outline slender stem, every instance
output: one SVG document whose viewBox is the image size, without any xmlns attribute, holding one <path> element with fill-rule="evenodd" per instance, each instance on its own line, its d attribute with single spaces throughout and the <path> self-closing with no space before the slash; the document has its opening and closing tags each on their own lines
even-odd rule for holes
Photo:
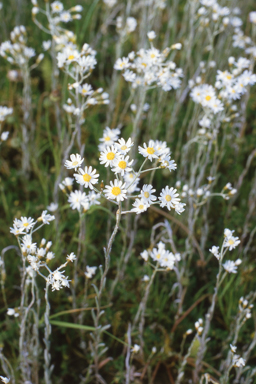
<svg viewBox="0 0 256 384">
<path fill-rule="evenodd" d="M 46 305 L 44 317 L 45 322 L 44 337 L 45 348 L 44 351 L 44 358 L 45 362 L 44 367 L 44 374 L 45 384 L 50 384 L 52 383 L 51 378 L 50 379 L 52 369 L 51 364 L 50 344 L 50 340 L 49 340 L 51 333 L 51 327 L 49 319 L 50 315 L 50 306 L 48 294 L 49 290 L 49 281 L 46 282 L 45 293 L 45 299 Z"/>
</svg>

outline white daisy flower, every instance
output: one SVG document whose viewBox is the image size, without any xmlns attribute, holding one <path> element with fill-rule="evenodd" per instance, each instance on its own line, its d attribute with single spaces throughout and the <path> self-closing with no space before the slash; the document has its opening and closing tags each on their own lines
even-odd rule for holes
<svg viewBox="0 0 256 384">
<path fill-rule="evenodd" d="M 168 155 L 170 155 L 170 148 L 167 147 L 167 145 L 166 141 L 162 141 L 156 140 L 155 142 L 155 146 L 158 151 L 159 151 L 159 155 L 163 156 Z"/>
<path fill-rule="evenodd" d="M 157 197 L 152 194 L 157 191 L 150 185 L 144 184 L 139 195 L 141 198 L 142 199 L 150 205 L 151 204 L 155 201 L 156 201 Z"/>
<path fill-rule="evenodd" d="M 148 261 L 148 259 L 149 255 L 147 250 L 144 250 L 141 254 L 140 252 L 141 257 L 145 260 L 143 261 Z"/>
<path fill-rule="evenodd" d="M 164 258 L 166 254 L 165 246 L 164 246 L 162 242 L 161 242 L 158 244 L 158 248 L 155 248 L 151 251 L 150 255 L 154 262 L 155 261 L 160 262 L 160 260 Z"/>
<path fill-rule="evenodd" d="M 58 207 L 58 204 L 53 202 L 48 206 L 47 205 L 47 209 L 51 212 L 57 211 Z"/>
<path fill-rule="evenodd" d="M 69 177 L 66 177 L 62 182 L 62 184 L 68 188 L 68 189 L 72 189 L 72 184 L 73 186 L 74 179 Z"/>
<path fill-rule="evenodd" d="M 212 246 L 212 248 L 208 250 L 217 258 L 218 261 L 220 259 L 219 248 L 219 246 Z"/>
<path fill-rule="evenodd" d="M 79 86 L 79 92 L 80 92 L 82 96 L 89 96 L 93 93 L 93 89 L 91 85 L 86 83 L 87 84 L 83 84 L 80 88 Z"/>
<path fill-rule="evenodd" d="M 114 184 L 111 180 L 110 182 L 110 186 L 106 186 L 105 190 L 104 188 L 105 197 L 110 200 L 116 200 L 117 202 L 122 201 L 127 198 L 126 194 L 127 194 L 125 183 L 121 183 L 123 182 L 116 179 L 114 181 Z"/>
<path fill-rule="evenodd" d="M 163 157 L 161 157 L 161 165 L 164 169 L 165 168 L 169 169 L 169 171 L 175 170 L 177 169 L 177 165 L 174 160 L 171 160 L 170 155 L 166 155 Z"/>
<path fill-rule="evenodd" d="M 58 13 L 62 12 L 64 8 L 62 3 L 58 1 L 54 1 L 51 5 L 52 11 L 54 13 Z"/>
<path fill-rule="evenodd" d="M 22 251 L 31 254 L 35 253 L 37 244 L 36 243 L 32 243 L 32 239 L 31 235 L 27 234 L 29 235 L 25 235 L 22 240 Z"/>
<path fill-rule="evenodd" d="M 166 268 L 170 270 L 173 269 L 174 265 L 176 260 L 174 254 L 166 250 L 164 255 L 162 257 L 160 261 L 160 266 L 164 268 Z"/>
<path fill-rule="evenodd" d="M 73 251 L 70 255 L 68 255 L 66 259 L 68 260 L 66 261 L 74 262 L 72 261 L 76 260 L 76 256 Z"/>
<path fill-rule="evenodd" d="M 51 220 L 52 221 L 55 220 L 55 216 L 53 215 L 47 214 L 47 210 L 45 210 L 41 213 L 43 214 L 38 218 L 38 221 L 42 221 L 45 224 L 49 224 Z"/>
<path fill-rule="evenodd" d="M 111 128 L 107 127 L 106 128 L 103 132 L 103 137 L 98 140 L 101 142 L 102 142 L 99 146 L 99 150 L 101 151 L 105 149 L 106 146 L 110 146 L 113 145 L 116 140 L 117 140 L 120 133 L 120 131 L 118 128 L 114 129 L 109 129 Z"/>
<path fill-rule="evenodd" d="M 87 165 L 84 170 L 81 168 L 78 169 L 79 174 L 74 174 L 75 177 L 77 182 L 81 185 L 82 185 L 86 188 L 94 189 L 93 188 L 93 184 L 97 184 L 98 182 L 99 174 L 96 174 L 96 169 L 93 170 L 91 166 L 87 167 Z"/>
<path fill-rule="evenodd" d="M 134 213 L 139 214 L 146 211 L 149 207 L 150 205 L 143 199 L 136 199 L 134 203 L 133 204 L 134 208 L 131 209 L 131 212 L 136 212 Z"/>
<path fill-rule="evenodd" d="M 88 203 L 88 198 L 85 193 L 78 190 L 74 190 L 76 191 L 70 193 L 70 195 L 68 199 L 69 204 L 70 202 L 71 207 L 73 210 L 76 209 L 79 211 L 84 204 Z"/>
<path fill-rule="evenodd" d="M 51 40 L 47 40 L 49 41 L 43 41 L 42 45 L 44 50 L 47 51 L 51 46 Z"/>
<path fill-rule="evenodd" d="M 35 224 L 34 220 L 30 217 L 29 218 L 25 217 L 21 217 L 21 219 L 20 220 L 16 219 L 15 218 L 14 223 L 18 228 L 23 229 L 25 229 L 27 233 Z"/>
<path fill-rule="evenodd" d="M 159 198 L 161 208 L 166 206 L 169 211 L 171 208 L 175 208 L 175 204 L 176 206 L 179 202 L 180 204 L 180 199 L 178 198 L 179 194 L 175 192 L 177 192 L 177 190 L 172 187 L 170 189 L 167 185 L 165 188 L 163 188 Z"/>
<path fill-rule="evenodd" d="M 230 345 L 231 351 L 232 353 L 236 353 L 237 347 L 231 344 Z"/>
<path fill-rule="evenodd" d="M 239 238 L 237 237 L 232 236 L 232 234 L 230 235 L 229 233 L 229 235 L 225 237 L 223 246 L 229 249 L 229 251 L 230 251 L 237 247 L 237 246 L 240 242 Z"/>
<path fill-rule="evenodd" d="M 147 33 L 147 35 L 148 39 L 151 41 L 155 39 L 156 38 L 156 34 L 153 30 Z"/>
<path fill-rule="evenodd" d="M 148 146 L 145 142 L 141 148 L 139 145 L 138 149 L 139 153 L 150 160 L 151 162 L 154 158 L 158 158 L 160 153 L 158 149 L 157 149 L 154 141 L 152 140 L 150 140 L 148 144 Z"/>
<path fill-rule="evenodd" d="M 136 344 L 132 347 L 132 352 L 135 353 L 136 353 L 140 350 L 140 346 Z"/>
<path fill-rule="evenodd" d="M 129 156 L 124 157 L 122 154 L 120 157 L 115 159 L 113 162 L 113 166 L 112 171 L 117 174 L 118 173 L 119 173 L 123 176 L 127 171 L 128 173 L 132 171 L 132 168 L 130 167 L 133 162 L 133 160 L 129 161 Z"/>
<path fill-rule="evenodd" d="M 128 68 L 129 66 L 129 59 L 126 57 L 121 58 L 123 59 L 119 58 L 118 58 L 114 66 L 114 69 L 118 70 L 122 70 Z"/>
<path fill-rule="evenodd" d="M 175 212 L 179 214 L 180 214 L 185 211 L 185 208 L 183 208 L 187 205 L 184 203 L 177 203 L 175 206 Z"/>
<path fill-rule="evenodd" d="M 88 279 L 92 278 L 93 276 L 96 272 L 97 267 L 92 267 L 86 266 L 86 270 L 85 275 Z"/>
<path fill-rule="evenodd" d="M 46 261 L 49 261 L 55 258 L 55 254 L 54 253 L 50 251 L 50 252 L 47 253 L 46 257 Z"/>
<path fill-rule="evenodd" d="M 61 21 L 66 23 L 72 21 L 72 17 L 70 13 L 71 12 L 65 11 L 60 14 L 60 19 Z"/>
<path fill-rule="evenodd" d="M 108 146 L 101 152 L 99 160 L 100 160 L 100 164 L 105 164 L 105 167 L 109 166 L 113 166 L 114 162 L 118 157 L 118 152 L 117 148 L 114 145 L 110 146 L 112 147 Z"/>
<path fill-rule="evenodd" d="M 80 155 L 81 154 L 71 154 L 70 157 L 71 161 L 67 160 L 65 162 L 65 164 L 64 164 L 67 169 L 75 169 L 75 172 L 79 166 L 80 167 L 84 160 L 84 158 L 82 159 Z"/>
<path fill-rule="evenodd" d="M 228 260 L 223 264 L 223 268 L 229 273 L 237 273 L 237 266 L 234 261 Z"/>
<path fill-rule="evenodd" d="M 239 358 L 235 361 L 233 362 L 235 367 L 239 367 L 238 368 L 245 366 L 245 360 L 241 357 Z"/>
<path fill-rule="evenodd" d="M 14 228 L 10 227 L 10 233 L 15 234 L 13 235 L 17 236 L 21 234 L 24 234 L 25 228 L 21 228 L 15 224 L 14 223 L 13 227 Z"/>
<path fill-rule="evenodd" d="M 129 152 L 131 148 L 134 144 L 131 139 L 130 137 L 127 141 L 127 142 L 122 138 L 118 140 L 119 141 L 115 143 L 115 146 L 120 154 L 124 155 Z"/>
</svg>

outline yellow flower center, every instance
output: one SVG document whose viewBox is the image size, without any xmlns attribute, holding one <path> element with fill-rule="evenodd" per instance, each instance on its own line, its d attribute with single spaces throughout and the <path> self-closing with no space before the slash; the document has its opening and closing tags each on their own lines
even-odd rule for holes
<svg viewBox="0 0 256 384">
<path fill-rule="evenodd" d="M 153 53 L 151 53 L 150 57 L 153 58 L 155 58 L 157 56 Z"/>
<path fill-rule="evenodd" d="M 127 148 L 126 144 L 125 146 L 124 144 L 121 148 L 121 150 L 126 150 Z"/>
<path fill-rule="evenodd" d="M 211 100 L 211 96 L 209 95 L 208 95 L 205 97 L 206 101 L 210 101 Z"/>
<path fill-rule="evenodd" d="M 76 57 L 73 55 L 69 55 L 68 58 L 68 60 L 72 60 Z"/>
<path fill-rule="evenodd" d="M 73 161 L 72 164 L 74 166 L 78 165 L 78 161 Z"/>
<path fill-rule="evenodd" d="M 226 77 L 228 80 L 232 79 L 232 76 L 231 75 L 227 75 Z"/>
<path fill-rule="evenodd" d="M 144 209 L 144 205 L 140 204 L 142 205 L 140 205 L 137 207 L 141 210 Z"/>
<path fill-rule="evenodd" d="M 159 252 L 156 256 L 156 259 L 160 259 L 161 257 L 160 253 Z"/>
<path fill-rule="evenodd" d="M 121 191 L 122 190 L 118 187 L 113 187 L 112 189 L 112 193 L 115 197 L 116 196 L 120 195 Z"/>
<path fill-rule="evenodd" d="M 107 157 L 108 160 L 113 160 L 115 158 L 115 154 L 113 152 L 109 152 L 106 157 Z"/>
<path fill-rule="evenodd" d="M 92 177 L 88 174 L 87 173 L 83 175 L 83 180 L 86 182 L 90 182 L 90 181 Z"/>
<path fill-rule="evenodd" d="M 24 225 L 22 226 L 26 227 L 30 224 L 27 222 L 22 224 Z"/>
<path fill-rule="evenodd" d="M 172 200 L 172 197 L 170 195 L 166 195 L 165 199 L 167 200 L 165 201 L 169 201 L 168 202 Z"/>
<path fill-rule="evenodd" d="M 110 141 L 111 140 L 109 136 L 107 136 L 103 139 L 106 141 Z"/>
<path fill-rule="evenodd" d="M 146 67 L 148 65 L 146 63 L 142 63 L 142 66 Z"/>
<path fill-rule="evenodd" d="M 124 169 L 125 169 L 127 165 L 125 161 L 120 161 L 118 164 L 119 168 Z"/>
<path fill-rule="evenodd" d="M 229 239 L 231 240 L 228 240 L 229 245 L 233 245 L 234 244 L 234 240 L 233 239 Z"/>
<path fill-rule="evenodd" d="M 149 197 L 149 192 L 144 192 L 144 197 L 147 198 Z"/>
<path fill-rule="evenodd" d="M 152 147 L 148 147 L 147 149 L 147 153 L 150 154 L 150 155 L 155 153 L 155 149 Z"/>
</svg>

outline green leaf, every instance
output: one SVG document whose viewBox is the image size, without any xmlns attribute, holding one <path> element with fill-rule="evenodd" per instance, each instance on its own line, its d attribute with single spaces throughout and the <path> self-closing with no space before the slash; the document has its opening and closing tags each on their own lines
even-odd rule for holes
<svg viewBox="0 0 256 384">
<path fill-rule="evenodd" d="M 59 321 L 52 320 L 49 322 L 53 325 L 64 327 L 70 328 L 83 330 L 90 331 L 95 331 L 95 327 L 83 325 L 71 323 Z"/>
<path fill-rule="evenodd" d="M 55 320 L 49 322 L 52 324 L 57 326 L 70 328 L 83 330 L 90 331 L 95 331 L 96 329 L 95 327 L 83 325 L 71 323 L 59 321 L 53 321 Z M 129 345 L 117 337 L 106 331 L 103 331 L 103 332 L 117 341 L 127 346 Z"/>
</svg>

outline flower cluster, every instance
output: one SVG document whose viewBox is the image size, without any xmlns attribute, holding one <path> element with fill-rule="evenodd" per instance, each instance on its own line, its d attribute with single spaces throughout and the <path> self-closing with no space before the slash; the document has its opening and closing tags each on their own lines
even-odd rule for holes
<svg viewBox="0 0 256 384">
<path fill-rule="evenodd" d="M 1 132 L 2 128 L 2 124 L 9 115 L 13 113 L 13 109 L 5 106 L 0 106 L 0 140 L 2 142 L 7 140 L 10 132 L 6 131 Z"/>
<path fill-rule="evenodd" d="M 199 320 L 195 322 L 195 327 L 198 335 L 201 335 L 203 331 L 203 321 L 200 317 L 200 319 L 197 319 Z"/>
<path fill-rule="evenodd" d="M 58 290 L 63 287 L 69 287 L 69 280 L 64 274 L 65 272 L 60 270 L 65 268 L 68 263 L 74 261 L 77 257 L 72 253 L 66 257 L 66 262 L 59 267 L 54 272 L 49 268 L 48 263 L 55 257 L 54 253 L 50 249 L 53 243 L 50 241 L 46 242 L 46 239 L 42 239 L 39 245 L 32 239 L 33 232 L 37 231 L 42 226 L 55 219 L 55 217 L 47 213 L 47 211 L 43 211 L 40 217 L 38 217 L 36 221 L 30 217 L 23 217 L 14 220 L 13 227 L 10 232 L 16 236 L 21 250 L 22 256 L 29 264 L 26 269 L 27 274 L 33 275 L 34 271 L 40 274 L 51 286 L 53 291 Z M 46 276 L 39 271 L 41 268 L 45 268 L 49 274 Z M 16 315 L 15 314 L 10 308 L 9 315 Z M 42 223 L 37 227 L 35 227 L 37 223 Z"/>
<path fill-rule="evenodd" d="M 224 231 L 224 240 L 222 248 L 221 253 L 219 253 L 219 248 L 218 246 L 214 246 L 209 250 L 221 263 L 222 261 L 226 251 L 228 250 L 230 251 L 237 247 L 237 246 L 240 242 L 239 238 L 238 237 L 234 237 L 233 234 L 234 231 L 232 231 L 226 228 Z M 237 261 L 228 260 L 223 264 L 222 265 L 226 272 L 231 273 L 237 273 L 237 268 L 242 262 L 241 258 L 236 260 Z"/>
<path fill-rule="evenodd" d="M 242 20 L 236 15 L 240 14 L 240 9 L 237 7 L 231 9 L 226 6 L 223 7 L 218 4 L 217 0 L 200 0 L 200 7 L 197 12 L 200 22 L 202 26 L 206 27 L 212 24 L 216 31 L 217 27 L 221 31 L 229 25 L 233 26 L 234 28 L 242 26 Z"/>
<path fill-rule="evenodd" d="M 85 275 L 87 279 L 90 279 L 95 275 L 97 268 L 96 266 L 90 267 L 91 266 L 86 266 L 86 270 Z"/>
<path fill-rule="evenodd" d="M 224 243 L 223 245 L 224 247 L 229 249 L 229 251 L 230 251 L 237 247 L 237 246 L 240 242 L 239 238 L 238 237 L 234 237 L 233 234 L 234 230 L 232 231 L 226 228 L 224 231 Z"/>
<path fill-rule="evenodd" d="M 248 69 L 250 65 L 250 61 L 245 58 L 241 57 L 236 61 L 233 57 L 229 57 L 229 71 L 223 71 L 217 70 L 216 82 L 214 86 L 207 84 L 201 84 L 193 86 L 192 82 L 189 84 L 193 87 L 190 95 L 193 101 L 201 105 L 204 109 L 205 115 L 202 119 L 200 125 L 205 128 L 209 128 L 211 124 L 212 113 L 215 114 L 223 111 L 225 106 L 229 106 L 231 112 L 234 111 L 233 105 L 234 101 L 240 99 L 242 95 L 247 92 L 247 86 L 256 84 L 256 75 L 249 70 Z M 225 115 L 225 121 L 228 121 L 226 117 Z"/>
<path fill-rule="evenodd" d="M 158 263 L 159 266 L 168 270 L 172 270 L 176 262 L 180 261 L 180 254 L 174 254 L 165 248 L 165 244 L 161 241 L 157 244 L 157 247 L 152 249 L 153 250 L 145 250 L 140 254 L 142 258 L 147 262 L 150 256 L 153 261 L 154 261 Z"/>
<path fill-rule="evenodd" d="M 109 93 L 103 92 L 103 88 L 99 88 L 95 91 L 90 84 L 84 82 L 85 80 L 91 73 L 97 63 L 96 58 L 95 59 L 96 53 L 88 44 L 84 44 L 80 52 L 76 46 L 73 44 L 64 47 L 57 55 L 58 68 L 60 68 L 69 75 L 73 82 L 68 85 L 71 98 L 67 99 L 67 104 L 63 104 L 63 109 L 69 114 L 80 116 L 80 122 L 83 123 L 82 117 L 85 110 L 90 106 L 98 104 L 109 104 Z"/>
<path fill-rule="evenodd" d="M 170 60 L 166 60 L 171 50 L 181 48 L 181 44 L 175 44 L 170 48 L 166 48 L 162 53 L 152 45 L 152 30 L 149 36 L 151 43 L 151 48 L 146 50 L 141 48 L 137 53 L 133 52 L 129 53 L 128 57 L 118 58 L 114 66 L 114 69 L 123 71 L 123 76 L 126 81 L 131 83 L 133 89 L 139 86 L 148 87 L 161 87 L 164 91 L 168 91 L 179 88 L 181 83 L 181 79 L 183 75 L 182 69 L 176 68 L 176 64 Z"/>
<path fill-rule="evenodd" d="M 239 301 L 239 313 L 242 314 L 243 314 L 243 318 L 242 322 L 244 323 L 246 320 L 251 318 L 252 316 L 252 315 L 251 311 L 254 306 L 253 304 L 249 304 L 249 301 L 243 297 L 241 297 Z"/>
<path fill-rule="evenodd" d="M 40 25 L 39 21 L 35 18 L 38 13 L 41 13 L 47 16 L 49 24 L 50 31 L 54 35 L 58 36 L 63 31 L 63 27 L 59 24 L 63 23 L 67 23 L 75 19 L 81 19 L 80 13 L 83 9 L 82 5 L 77 5 L 67 10 L 64 9 L 63 3 L 59 1 L 55 1 L 50 4 L 46 4 L 46 9 L 45 11 L 40 8 L 37 0 L 31 0 L 33 6 L 32 11 L 32 17 L 35 23 Z"/>
<path fill-rule="evenodd" d="M 180 202 L 180 199 L 176 189 L 168 186 L 162 189 L 159 198 L 154 194 L 156 191 L 151 184 L 144 184 L 140 190 L 138 184 L 142 173 L 163 168 L 167 169 L 171 171 L 176 169 L 176 163 L 170 158 L 170 151 L 165 142 L 149 140 L 149 142 L 143 144 L 143 147 L 138 146 L 138 151 L 145 159 L 138 172 L 133 169 L 134 159 L 130 159 L 129 153 L 134 144 L 130 137 L 127 141 L 123 138 L 119 138 L 120 130 L 107 127 L 104 132 L 99 146 L 100 152 L 99 160 L 105 167 L 109 167 L 115 175 L 115 179 L 110 181 L 109 185 L 105 186 L 105 189 L 100 191 L 96 188 L 99 178 L 97 171 L 90 166 L 80 167 L 83 161 L 79 154 L 73 155 L 65 163 L 66 169 L 75 169 L 78 173 L 73 174 L 77 183 L 92 190 L 88 197 L 84 192 L 78 191 L 72 192 L 69 197 L 69 201 L 73 209 L 86 208 L 93 204 L 99 204 L 98 199 L 100 196 L 117 203 L 129 198 L 135 198 L 132 209 L 121 213 L 133 212 L 139 214 L 147 210 L 153 204 L 160 204 L 161 207 L 165 207 L 169 210 L 173 209 L 179 214 L 183 212 L 185 204 Z M 72 190 L 73 178 L 67 178 L 59 185 L 63 191 Z M 143 168 L 147 161 L 153 162 L 153 167 L 145 170 Z M 133 193 L 138 191 L 140 193 L 134 196 Z"/>
<path fill-rule="evenodd" d="M 7 313 L 8 316 L 13 316 L 16 317 L 14 318 L 19 317 L 20 313 L 19 312 L 19 308 L 8 308 Z"/>
<path fill-rule="evenodd" d="M 133 17 L 128 17 L 124 23 L 122 16 L 118 16 L 116 21 L 116 25 L 118 33 L 123 37 L 124 37 L 135 31 L 137 24 L 137 22 L 135 18 Z"/>
<path fill-rule="evenodd" d="M 185 184 L 181 187 L 181 181 L 178 180 L 175 185 L 178 190 L 181 190 L 181 197 L 184 198 L 188 198 L 188 199 L 193 201 L 194 204 L 198 205 L 202 205 L 212 196 L 219 196 L 229 201 L 230 197 L 234 196 L 237 191 L 236 189 L 232 187 L 231 183 L 227 183 L 224 187 L 220 192 L 211 192 L 211 185 L 215 178 L 210 176 L 208 178 L 207 176 L 208 183 L 200 187 L 195 190 L 189 187 L 189 185 Z"/>
<path fill-rule="evenodd" d="M 245 360 L 241 357 L 239 355 L 235 354 L 237 349 L 237 347 L 231 344 L 230 343 L 230 348 L 233 355 L 232 362 L 232 366 L 239 368 L 245 366 Z"/>
<path fill-rule="evenodd" d="M 28 61 L 33 57 L 37 55 L 34 49 L 29 47 L 26 45 L 27 41 L 27 34 L 25 26 L 16 26 L 13 30 L 10 35 L 10 41 L 3 42 L 0 46 L 0 55 L 6 59 L 7 61 L 20 67 L 21 68 L 28 63 Z M 37 58 L 36 62 L 37 64 L 43 59 L 44 55 L 40 54 Z"/>
<path fill-rule="evenodd" d="M 63 68 L 67 71 L 70 70 L 70 66 L 73 62 L 77 68 L 78 65 L 82 73 L 82 76 L 86 77 L 90 71 L 94 69 L 97 62 L 95 58 L 97 52 L 91 48 L 88 44 L 84 44 L 80 52 L 79 53 L 78 49 L 76 45 L 73 44 L 63 48 L 62 52 L 58 52 L 57 58 L 58 66 L 59 68 Z"/>
</svg>

